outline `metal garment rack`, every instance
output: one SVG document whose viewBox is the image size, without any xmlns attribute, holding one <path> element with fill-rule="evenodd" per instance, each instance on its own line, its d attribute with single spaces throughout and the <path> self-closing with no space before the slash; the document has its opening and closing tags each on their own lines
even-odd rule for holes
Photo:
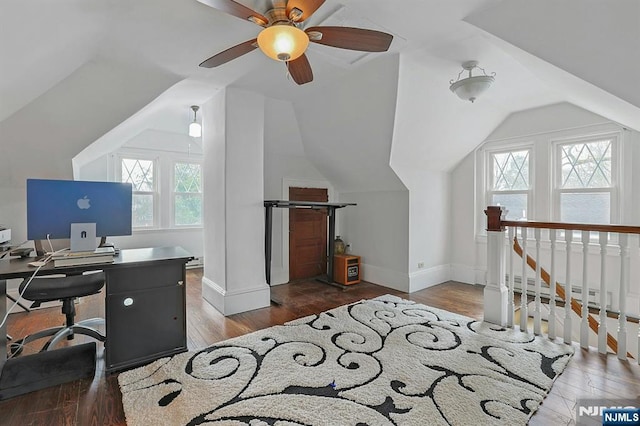
<svg viewBox="0 0 640 426">
<path fill-rule="evenodd" d="M 272 243 L 272 210 L 274 207 L 279 208 L 288 208 L 327 209 L 328 223 L 328 249 L 327 274 L 326 282 L 333 284 L 333 266 L 334 247 L 333 242 L 335 238 L 335 218 L 336 210 L 344 207 L 358 205 L 355 203 L 334 203 L 322 202 L 300 201 L 278 200 L 264 200 L 265 212 L 265 263 L 266 281 L 271 286 L 271 265 Z"/>
</svg>

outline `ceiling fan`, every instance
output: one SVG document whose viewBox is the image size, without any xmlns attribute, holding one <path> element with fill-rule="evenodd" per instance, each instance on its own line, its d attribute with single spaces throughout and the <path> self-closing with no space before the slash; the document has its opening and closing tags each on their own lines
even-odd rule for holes
<svg viewBox="0 0 640 426">
<path fill-rule="evenodd" d="M 239 44 L 214 55 L 201 63 L 200 67 L 210 68 L 219 66 L 259 48 L 272 59 L 284 62 L 292 79 L 300 85 L 313 81 L 313 73 L 305 52 L 310 42 L 346 49 L 370 52 L 387 52 L 394 36 L 383 32 L 360 28 L 329 26 L 319 26 L 301 29 L 302 25 L 326 0 L 272 0 L 273 7 L 263 15 L 233 0 L 198 0 L 199 2 L 239 18 L 248 20 L 264 28 L 256 38 Z"/>
</svg>

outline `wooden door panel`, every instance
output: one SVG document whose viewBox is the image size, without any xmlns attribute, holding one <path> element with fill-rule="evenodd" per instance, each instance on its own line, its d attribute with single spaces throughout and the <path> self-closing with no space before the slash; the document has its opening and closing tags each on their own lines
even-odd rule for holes
<svg viewBox="0 0 640 426">
<path fill-rule="evenodd" d="M 290 280 L 309 278 L 326 273 L 327 231 L 327 210 L 303 209 L 291 209 L 289 223 L 289 249 Z M 307 201 L 328 202 L 328 191 L 323 188 L 290 188 L 289 199 L 293 201 Z"/>
</svg>

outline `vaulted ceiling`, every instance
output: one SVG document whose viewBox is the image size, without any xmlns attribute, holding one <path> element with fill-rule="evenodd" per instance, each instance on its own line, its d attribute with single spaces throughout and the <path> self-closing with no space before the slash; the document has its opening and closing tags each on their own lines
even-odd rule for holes
<svg viewBox="0 0 640 426">
<path fill-rule="evenodd" d="M 313 132 L 319 122 L 331 123 L 331 95 L 348 111 L 347 84 L 363 75 L 374 81 L 365 70 L 382 70 L 379 76 L 382 87 L 392 78 L 397 95 L 387 127 L 389 146 L 384 148 L 398 168 L 424 167 L 448 171 L 511 113 L 564 100 L 636 129 L 640 129 L 640 87 L 634 80 L 640 73 L 640 0 L 605 2 L 598 0 L 540 1 L 514 0 L 327 0 L 308 23 L 366 27 L 391 32 L 395 37 L 389 53 L 364 55 L 318 45 L 313 45 L 307 53 L 315 74 L 313 82 L 300 87 L 287 80 L 284 65 L 267 58 L 258 50 L 214 69 L 199 68 L 198 63 L 216 53 L 255 36 L 260 28 L 193 0 L 58 0 L 6 0 L 0 4 L 0 135 L 3 153 L 0 166 L 4 176 L 11 171 L 8 157 L 17 158 L 38 150 L 45 156 L 60 153 L 72 156 L 110 132 L 115 132 L 120 139 L 146 128 L 180 132 L 189 120 L 188 105 L 203 102 L 220 88 L 231 85 L 292 102 L 296 108 L 305 146 L 310 147 L 320 142 Z M 448 91 L 449 80 L 456 78 L 462 62 L 473 59 L 496 76 L 496 84 L 474 104 L 464 103 Z M 261 13 L 268 9 L 271 0 L 238 0 Z M 397 67 L 374 65 L 384 57 L 395 55 Z M 349 123 L 336 123 L 336 133 L 348 130 Z M 20 133 L 25 127 L 33 129 L 28 137 Z M 357 98 L 353 106 L 361 107 L 367 103 Z M 42 147 L 43 139 L 52 141 L 52 147 Z M 321 161 L 322 153 L 307 149 Z"/>
</svg>

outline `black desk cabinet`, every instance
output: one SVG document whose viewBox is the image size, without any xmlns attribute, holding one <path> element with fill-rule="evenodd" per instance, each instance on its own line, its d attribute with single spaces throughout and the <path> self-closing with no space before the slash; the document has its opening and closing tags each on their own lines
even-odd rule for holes
<svg viewBox="0 0 640 426">
<path fill-rule="evenodd" d="M 107 283 L 107 290 L 105 307 L 107 340 L 105 344 L 105 355 L 106 371 L 111 372 L 136 366 L 163 357 L 186 351 L 186 294 L 185 290 L 186 276 L 184 260 L 165 260 L 161 262 L 153 262 L 143 266 L 139 265 L 105 270 Z"/>
</svg>

